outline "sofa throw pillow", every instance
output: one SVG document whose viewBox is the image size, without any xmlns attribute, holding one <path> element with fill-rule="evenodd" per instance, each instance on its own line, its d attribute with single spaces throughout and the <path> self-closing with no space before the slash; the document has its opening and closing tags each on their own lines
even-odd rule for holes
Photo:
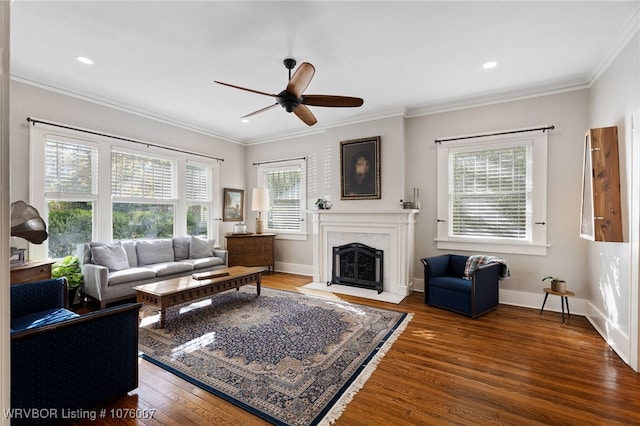
<svg viewBox="0 0 640 426">
<path fill-rule="evenodd" d="M 174 261 L 173 243 L 171 239 L 158 239 L 156 240 L 140 240 L 136 242 L 136 251 L 139 265 L 146 265 Z"/>
<path fill-rule="evenodd" d="M 209 240 L 193 236 L 192 235 L 189 254 L 189 258 L 196 259 L 210 257 L 214 257 L 214 250 L 215 240 Z"/>
<path fill-rule="evenodd" d="M 176 261 L 184 260 L 189 258 L 189 250 L 191 238 L 190 235 L 186 237 L 173 237 L 173 246 L 175 258 Z"/>
<path fill-rule="evenodd" d="M 129 268 L 128 258 L 124 249 L 120 244 L 106 244 L 104 245 L 91 247 L 91 254 L 95 264 L 107 267 L 111 271 L 117 271 L 127 269 Z"/>
<path fill-rule="evenodd" d="M 130 267 L 137 267 L 138 263 L 136 249 L 136 244 L 135 240 L 121 240 L 120 242 L 125 251 L 126 252 Z"/>
</svg>

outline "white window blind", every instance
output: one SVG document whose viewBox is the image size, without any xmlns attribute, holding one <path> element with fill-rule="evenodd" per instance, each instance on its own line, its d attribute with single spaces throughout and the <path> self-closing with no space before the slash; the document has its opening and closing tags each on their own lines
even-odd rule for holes
<svg viewBox="0 0 640 426">
<path fill-rule="evenodd" d="M 98 149 L 87 145 L 73 143 L 47 138 L 45 146 L 45 193 L 97 195 L 98 179 Z"/>
<path fill-rule="evenodd" d="M 529 170 L 531 147 L 526 145 L 503 148 L 457 152 L 452 152 L 449 157 L 450 211 L 451 235 L 494 238 L 525 239 L 530 238 L 531 198 L 531 190 Z"/>
<path fill-rule="evenodd" d="M 212 209 L 212 179 L 213 171 L 210 165 L 199 164 L 191 162 L 186 165 L 185 184 L 185 193 L 187 205 L 187 209 L 186 213 L 187 219 L 187 232 L 189 235 L 208 236 L 210 226 L 210 216 Z"/>
<path fill-rule="evenodd" d="M 298 168 L 297 170 L 289 170 L 269 171 L 265 173 L 266 181 L 266 186 L 269 192 L 270 209 L 268 217 L 268 228 L 276 230 L 300 230 L 302 219 L 301 192 L 301 172 Z"/>
<path fill-rule="evenodd" d="M 212 193 L 211 184 L 211 176 L 212 174 L 211 167 L 200 166 L 191 164 L 187 164 L 186 171 L 186 180 L 185 184 L 186 188 L 186 197 L 189 202 L 210 202 Z"/>
<path fill-rule="evenodd" d="M 113 196 L 122 199 L 157 200 L 171 200 L 177 198 L 176 181 L 177 166 L 176 161 L 156 157 L 142 156 L 126 152 L 112 151 L 111 168 L 111 191 Z"/>
<path fill-rule="evenodd" d="M 270 232 L 278 233 L 278 239 L 303 240 L 307 239 L 305 218 L 306 210 L 306 181 L 306 158 L 301 158 L 267 162 L 258 165 L 257 174 L 257 183 L 259 187 L 268 189 L 269 195 L 269 209 L 266 216 L 266 229 Z"/>
</svg>

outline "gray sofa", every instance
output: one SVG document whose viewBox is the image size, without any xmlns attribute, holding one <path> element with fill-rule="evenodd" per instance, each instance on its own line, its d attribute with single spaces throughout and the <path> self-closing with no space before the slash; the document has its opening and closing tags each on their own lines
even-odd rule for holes
<svg viewBox="0 0 640 426">
<path fill-rule="evenodd" d="M 85 243 L 78 245 L 77 252 L 79 262 L 84 278 L 83 293 L 99 301 L 102 310 L 109 303 L 135 297 L 134 286 L 193 274 L 195 272 L 202 272 L 225 268 L 228 264 L 227 250 L 214 249 L 215 240 L 206 240 L 196 237 L 188 236 L 169 239 L 141 240 L 124 240 L 111 243 L 103 242 Z"/>
</svg>

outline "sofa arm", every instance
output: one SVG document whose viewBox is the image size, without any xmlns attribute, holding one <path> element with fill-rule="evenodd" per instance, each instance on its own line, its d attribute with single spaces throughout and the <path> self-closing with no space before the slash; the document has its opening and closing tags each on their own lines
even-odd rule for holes
<svg viewBox="0 0 640 426">
<path fill-rule="evenodd" d="M 85 264 L 81 266 L 81 270 L 84 277 L 84 282 L 82 292 L 98 300 L 102 300 L 103 291 L 108 287 L 108 276 L 109 272 L 108 268 L 100 265 L 92 264 Z"/>
<path fill-rule="evenodd" d="M 424 272 L 425 288 L 427 284 L 429 279 L 442 276 L 445 276 L 448 270 L 449 262 L 449 255 L 434 256 L 436 257 L 425 258 L 421 259 L 424 266 Z"/>
<path fill-rule="evenodd" d="M 138 386 L 138 317 L 141 304 L 128 304 L 94 312 L 50 325 L 13 334 L 11 338 L 11 406 L 15 409 L 57 409 L 58 414 L 65 410 L 92 409 L 119 398 Z M 27 419 L 14 419 L 11 424 L 19 424 L 28 423 Z M 39 418 L 34 424 L 42 425 L 47 419 Z M 60 417 L 51 419 L 52 424 L 59 421 Z"/>
<path fill-rule="evenodd" d="M 478 267 L 472 274 L 470 278 L 475 282 L 475 285 L 498 286 L 499 276 L 500 270 L 502 265 L 498 263 L 490 263 Z"/>
<path fill-rule="evenodd" d="M 11 319 L 19 317 L 32 313 L 44 311 L 59 308 L 66 308 L 68 304 L 67 291 L 67 281 L 65 277 L 34 282 L 10 286 L 11 314 Z"/>
<path fill-rule="evenodd" d="M 227 266 L 228 266 L 228 251 L 226 250 L 218 249 L 214 249 L 214 254 L 215 256 L 223 259 L 224 261 L 224 265 Z"/>
</svg>

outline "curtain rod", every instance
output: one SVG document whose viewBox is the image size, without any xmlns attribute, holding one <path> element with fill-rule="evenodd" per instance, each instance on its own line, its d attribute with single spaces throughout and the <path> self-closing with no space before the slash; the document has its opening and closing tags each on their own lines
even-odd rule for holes
<svg viewBox="0 0 640 426">
<path fill-rule="evenodd" d="M 164 146 L 127 138 L 109 134 L 99 132 L 51 122 L 41 120 L 27 117 L 27 121 L 33 125 L 39 123 L 57 127 L 86 133 L 94 135 L 106 137 L 123 141 L 135 143 L 149 147 L 159 148 L 171 151 L 203 157 L 220 161 L 224 161 L 224 159 L 204 154 L 197 153 Z"/>
<path fill-rule="evenodd" d="M 521 133 L 535 131 L 541 131 L 552 130 L 555 128 L 554 125 L 550 125 L 542 127 L 525 129 L 508 131 L 491 133 L 466 136 L 449 138 L 435 139 L 434 143 L 439 143 L 451 141 L 462 140 L 482 137 L 504 135 L 508 134 Z"/>
<path fill-rule="evenodd" d="M 306 156 L 304 156 L 302 157 L 290 158 L 278 160 L 274 160 L 259 162 L 254 162 L 253 164 L 254 166 L 259 165 L 273 163 L 289 161 L 296 160 L 305 160 L 306 162 Z"/>
</svg>

